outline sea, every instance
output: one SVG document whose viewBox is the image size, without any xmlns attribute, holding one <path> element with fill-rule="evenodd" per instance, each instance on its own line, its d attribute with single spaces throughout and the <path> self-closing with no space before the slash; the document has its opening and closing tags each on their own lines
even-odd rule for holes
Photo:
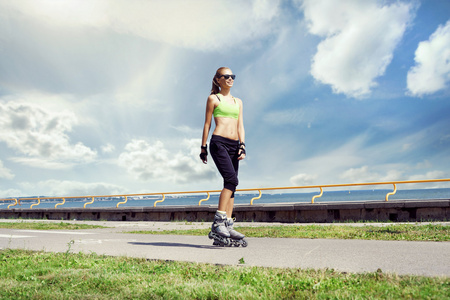
<svg viewBox="0 0 450 300">
<path fill-rule="evenodd" d="M 381 189 L 370 190 L 352 190 L 324 191 L 322 197 L 314 199 L 314 203 L 347 202 L 378 201 L 384 201 L 387 194 L 393 190 Z M 419 189 L 397 190 L 396 194 L 389 196 L 389 200 L 427 200 L 450 199 L 450 188 L 431 188 L 429 189 Z M 316 192 L 292 193 L 274 193 L 273 191 L 263 192 L 260 199 L 255 199 L 253 204 L 307 203 L 311 203 L 312 197 L 319 194 L 318 188 Z M 183 195 L 179 194 L 173 195 L 165 195 L 165 202 L 157 203 L 156 206 L 194 206 L 199 205 L 199 201 L 206 198 L 207 194 L 187 194 Z M 156 200 L 162 200 L 162 196 L 153 196 L 140 196 L 128 197 L 127 203 L 118 205 L 120 207 L 153 207 Z M 88 204 L 86 208 L 115 208 L 119 202 L 125 201 L 125 197 L 97 197 L 92 204 Z M 63 205 L 56 206 L 59 208 L 76 208 L 83 207 L 87 202 L 91 202 L 91 198 L 81 197 L 67 199 Z M 235 200 L 235 204 L 250 204 L 251 199 L 259 196 L 259 192 L 236 192 Z M 62 199 L 47 199 L 41 200 L 39 205 L 33 206 L 33 208 L 54 208 L 56 204 L 64 202 Z M 19 204 L 12 208 L 30 208 L 31 205 L 39 203 L 37 200 L 21 200 Z M 219 194 L 211 194 L 209 200 L 202 202 L 202 205 L 218 205 Z M 15 201 L 0 201 L 0 209 L 5 209 Z"/>
</svg>

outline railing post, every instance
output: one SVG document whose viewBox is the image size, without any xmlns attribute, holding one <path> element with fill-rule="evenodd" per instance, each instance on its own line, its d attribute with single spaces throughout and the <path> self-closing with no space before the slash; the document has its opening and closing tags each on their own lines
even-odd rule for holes
<svg viewBox="0 0 450 300">
<path fill-rule="evenodd" d="M 12 199 L 16 201 L 15 202 L 7 206 L 9 207 L 7 207 L 8 209 L 12 206 L 16 206 L 18 202 L 18 200 L 16 198 Z"/>
<path fill-rule="evenodd" d="M 397 189 L 397 188 L 396 184 L 392 184 L 394 185 L 394 189 L 393 192 L 387 193 L 386 198 L 385 196 L 385 201 L 387 202 L 390 195 L 394 195 L 396 193 Z"/>
<path fill-rule="evenodd" d="M 55 206 L 56 209 L 57 207 L 57 206 L 65 204 L 65 200 L 66 202 L 65 198 L 61 198 L 63 199 L 63 202 L 61 203 L 57 203 Z"/>
<path fill-rule="evenodd" d="M 165 198 L 165 194 L 162 194 L 162 199 L 160 200 L 155 201 L 153 207 L 156 207 L 156 204 L 159 203 L 164 202 Z"/>
<path fill-rule="evenodd" d="M 33 206 L 36 206 L 40 204 L 40 198 L 38 198 L 38 203 L 32 204 L 30 207 L 31 210 Z"/>
<path fill-rule="evenodd" d="M 84 208 L 86 208 L 86 205 L 91 204 L 95 203 L 94 202 L 94 197 L 92 197 L 92 201 L 90 202 L 88 202 L 84 204 Z"/>
<path fill-rule="evenodd" d="M 253 205 L 253 201 L 256 200 L 260 199 L 262 195 L 261 190 L 257 190 L 259 191 L 259 196 L 257 197 L 252 198 L 250 204 Z"/>
<path fill-rule="evenodd" d="M 127 197 L 129 196 L 125 196 L 125 201 L 117 203 L 116 208 L 118 208 L 120 204 L 123 204 L 127 203 L 127 199 L 128 201 Z"/>
<path fill-rule="evenodd" d="M 323 194 L 323 189 L 324 188 L 320 187 L 319 186 L 321 193 L 318 195 L 313 196 L 312 200 L 311 201 L 311 202 L 313 205 L 316 198 L 320 198 Z"/>
<path fill-rule="evenodd" d="M 208 201 L 210 197 L 210 193 L 208 191 L 207 194 L 207 198 L 203 199 L 200 200 L 198 204 L 200 206 L 203 201 Z"/>
</svg>

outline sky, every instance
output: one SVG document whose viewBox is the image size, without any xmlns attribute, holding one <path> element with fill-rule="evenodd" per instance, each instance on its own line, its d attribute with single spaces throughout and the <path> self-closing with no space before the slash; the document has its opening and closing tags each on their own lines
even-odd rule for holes
<svg viewBox="0 0 450 300">
<path fill-rule="evenodd" d="M 227 66 L 237 75 L 231 94 L 243 100 L 247 158 L 240 163 L 238 188 L 252 188 L 450 178 L 450 1 L 442 0 L 412 1 L 334 0 L 262 0 L 248 1 L 226 0 L 117 1 L 109 0 L 0 0 L 0 197 L 106 195 L 207 190 L 222 189 L 222 180 L 212 161 L 204 166 L 199 157 L 207 97 L 210 93 L 212 78 L 219 67 Z M 406 187 L 450 187 L 447 183 L 404 186 Z"/>
</svg>

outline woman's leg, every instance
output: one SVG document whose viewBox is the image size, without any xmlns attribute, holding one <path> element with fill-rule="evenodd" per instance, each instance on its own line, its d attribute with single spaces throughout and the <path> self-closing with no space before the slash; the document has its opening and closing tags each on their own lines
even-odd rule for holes
<svg viewBox="0 0 450 300">
<path fill-rule="evenodd" d="M 232 218 L 233 209 L 234 205 L 234 197 L 233 197 L 228 200 L 227 209 L 226 207 L 227 216 L 228 218 Z"/>
<path fill-rule="evenodd" d="M 246 236 L 245 235 L 237 231 L 233 228 L 234 226 L 234 219 L 232 218 L 234 203 L 234 196 L 231 196 L 229 200 L 228 199 L 228 204 L 226 212 L 227 214 L 227 219 L 226 226 L 231 238 L 236 240 L 240 240 L 244 238 Z"/>
<path fill-rule="evenodd" d="M 221 192 L 219 200 L 218 210 L 215 215 L 214 222 L 212 226 L 212 231 L 225 237 L 230 237 L 230 233 L 228 229 L 228 224 L 233 212 L 234 200 L 234 193 L 238 184 L 238 161 L 237 156 L 238 142 L 215 136 L 211 137 L 210 149 L 211 155 L 218 169 L 224 180 L 224 187 Z"/>
<path fill-rule="evenodd" d="M 221 211 L 226 212 L 228 218 L 231 218 L 231 215 L 234 203 L 234 198 L 231 198 L 231 197 L 233 193 L 234 192 L 226 188 L 224 188 L 221 192 L 219 199 L 219 203 L 218 210 Z"/>
<path fill-rule="evenodd" d="M 213 136 L 210 145 L 210 151 L 213 159 L 218 169 L 224 180 L 224 187 L 220 194 L 219 201 L 218 210 L 222 212 L 226 212 L 228 218 L 231 218 L 234 204 L 234 193 L 238 184 L 238 177 L 237 179 L 239 162 L 237 158 L 238 142 L 215 136 Z"/>
<path fill-rule="evenodd" d="M 220 196 L 219 197 L 219 203 L 218 210 L 226 212 L 228 218 L 231 218 L 232 216 L 234 204 L 234 196 L 232 199 L 233 193 L 231 190 L 224 188 L 221 192 Z"/>
</svg>

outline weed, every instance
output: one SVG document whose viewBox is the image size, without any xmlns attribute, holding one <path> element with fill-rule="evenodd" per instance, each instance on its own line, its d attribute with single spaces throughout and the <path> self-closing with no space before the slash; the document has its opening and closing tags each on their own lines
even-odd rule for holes
<svg viewBox="0 0 450 300">
<path fill-rule="evenodd" d="M 75 242 L 73 241 L 75 240 L 70 240 L 67 244 L 68 248 L 66 252 L 64 253 L 67 255 L 69 254 L 72 246 Z"/>
</svg>

